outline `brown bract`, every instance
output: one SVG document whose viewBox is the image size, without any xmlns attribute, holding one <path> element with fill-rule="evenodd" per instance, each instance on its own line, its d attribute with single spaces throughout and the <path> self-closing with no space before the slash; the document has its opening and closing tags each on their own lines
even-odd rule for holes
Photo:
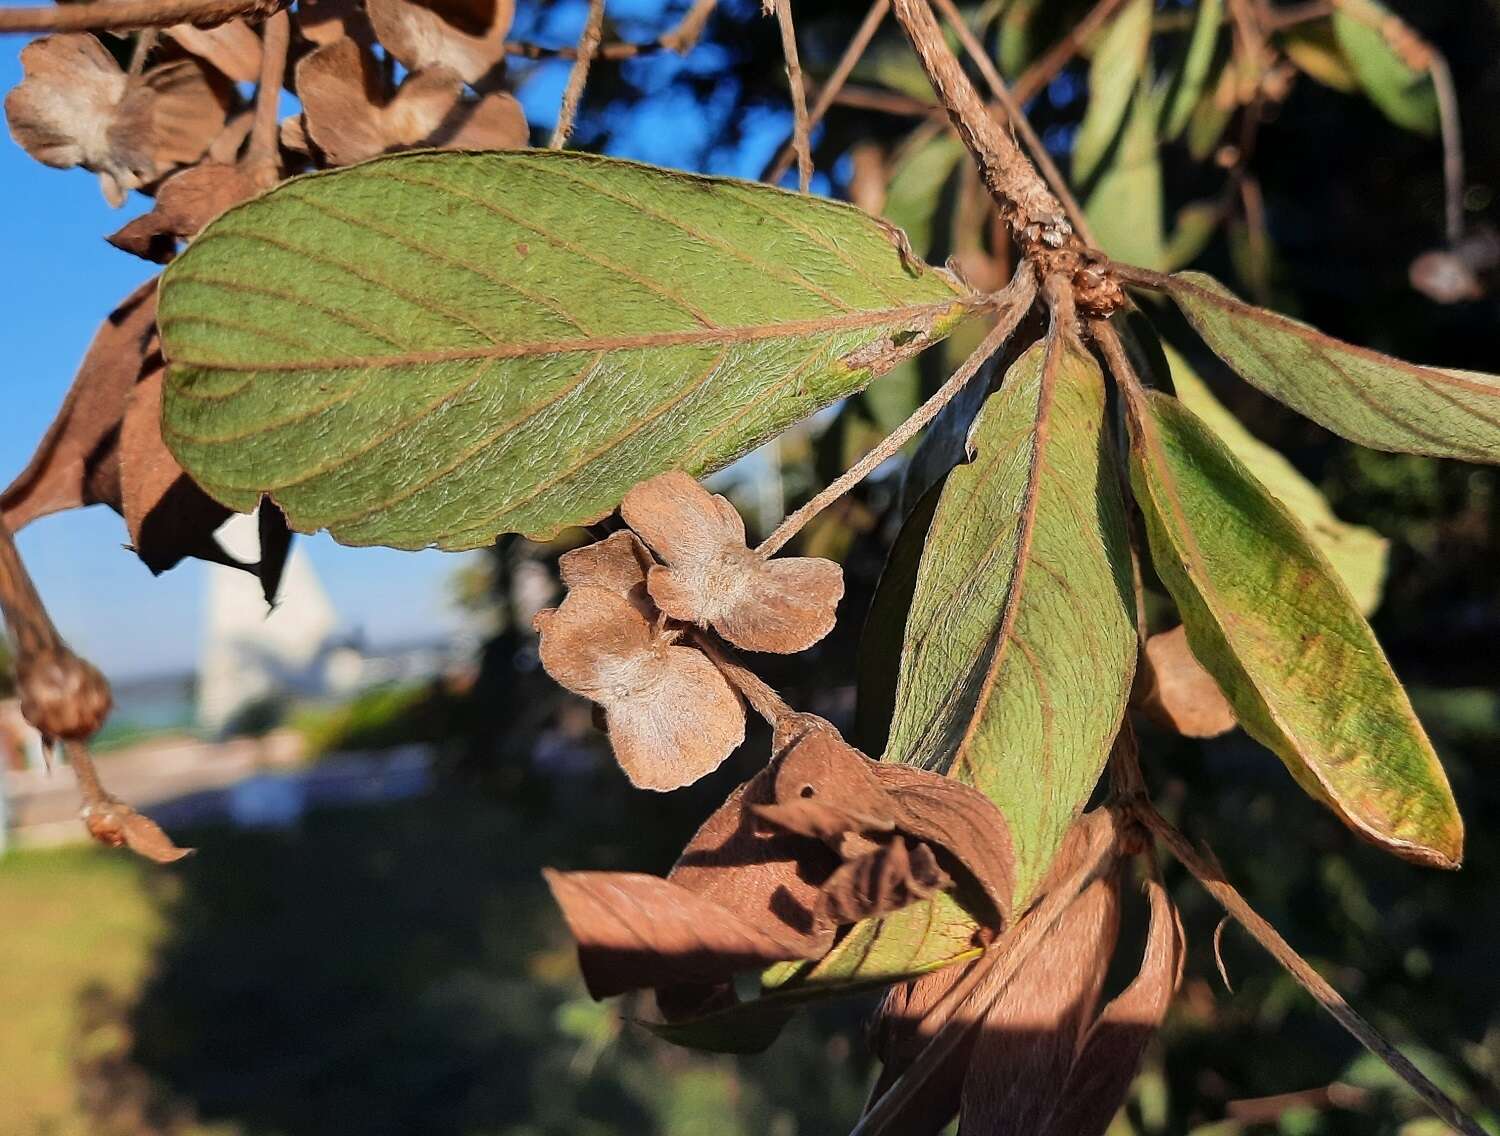
<svg viewBox="0 0 1500 1136">
<path fill-rule="evenodd" d="M 298 0 L 293 17 L 295 25 L 303 38 L 315 45 L 324 46 L 348 37 L 367 47 L 374 41 L 374 35 L 361 0 Z"/>
<path fill-rule="evenodd" d="M 180 24 L 164 29 L 164 34 L 185 50 L 207 62 L 229 79 L 238 83 L 253 83 L 259 81 L 262 50 L 260 38 L 244 20 L 235 19 L 214 27 L 198 27 L 191 24 Z"/>
<path fill-rule="evenodd" d="M 441 67 L 458 75 L 465 82 L 486 88 L 505 56 L 505 40 L 515 12 L 512 0 L 366 0 L 367 14 L 382 45 L 407 69 L 414 72 Z"/>
<path fill-rule="evenodd" d="M 119 205 L 128 190 L 148 183 L 177 165 L 197 161 L 226 122 L 224 92 L 214 89 L 197 60 L 180 60 L 151 68 L 139 76 L 129 76 L 92 34 L 46 36 L 28 44 L 21 54 L 25 79 L 6 98 L 6 113 L 13 138 L 40 162 L 60 168 L 79 166 L 98 172 L 106 199 Z"/>
<path fill-rule="evenodd" d="M 288 547 L 273 530 L 257 564 L 242 564 L 223 550 L 212 534 L 230 514 L 187 477 L 165 446 L 159 430 L 163 365 L 155 335 L 156 281 L 152 280 L 131 293 L 101 326 L 56 417 L 26 467 L 0 495 L 0 519 L 13 533 L 41 516 L 93 504 L 106 504 L 125 518 L 136 553 L 154 573 L 161 573 L 189 556 L 257 573 L 269 601 L 273 598 Z M 273 525 L 280 515 L 273 509 L 264 514 Z"/>
<path fill-rule="evenodd" d="M 707 493 L 694 479 L 681 472 L 669 472 L 634 486 L 621 503 L 622 518 L 666 564 L 650 570 L 648 588 L 652 599 L 667 616 L 713 629 L 734 645 L 752 651 L 795 653 L 806 649 L 831 632 L 843 590 L 842 571 L 835 562 L 817 558 L 766 559 L 747 547 L 743 521 L 727 499 Z"/>
<path fill-rule="evenodd" d="M 716 769 L 744 739 L 745 709 L 727 680 L 701 651 L 676 645 L 673 633 L 659 633 L 635 605 L 619 593 L 593 583 L 572 588 L 559 608 L 539 612 L 534 623 L 541 634 L 540 657 L 546 672 L 565 687 L 601 705 L 605 711 L 611 745 L 617 761 L 635 786 L 663 791 L 687 785 Z"/>
<path fill-rule="evenodd" d="M 118 248 L 157 263 L 166 263 L 175 257 L 180 242 L 191 239 L 208 223 L 231 206 L 251 197 L 266 187 L 239 166 L 204 162 L 170 176 L 157 189 L 154 209 L 130 222 L 106 239 Z"/>
<path fill-rule="evenodd" d="M 647 573 L 655 562 L 646 548 L 633 533 L 623 529 L 604 539 L 570 551 L 559 558 L 559 571 L 563 584 L 570 589 L 586 585 L 602 587 L 625 598 L 648 619 L 654 620 L 658 614 L 646 591 Z"/>
<path fill-rule="evenodd" d="M 505 92 L 495 92 L 476 99 L 465 97 L 463 80 L 452 70 L 436 66 L 410 74 L 388 101 L 384 93 L 384 78 L 370 53 L 347 38 L 317 49 L 297 64 L 297 83 L 307 135 L 331 165 L 348 165 L 386 152 L 422 145 L 460 149 L 500 149 L 524 146 L 529 137 L 524 115 L 516 98 Z"/>
<path fill-rule="evenodd" d="M 1237 723 L 1233 710 L 1214 679 L 1193 654 L 1187 642 L 1185 628 L 1179 626 L 1168 631 L 1150 636 L 1147 642 L 1138 674 L 1134 699 L 1137 706 L 1157 725 L 1189 737 L 1206 738 L 1218 736 L 1233 729 Z"/>
<path fill-rule="evenodd" d="M 943 1001 L 964 973 L 955 967 L 909 983 L 887 995 L 876 1030 L 876 1047 L 886 1064 L 873 1100 L 883 1094 L 909 1068 L 926 1042 L 943 1027 L 967 1030 L 964 1038 L 883 1130 L 909 1136 L 936 1136 L 958 1112 L 962 1136 L 1102 1136 L 1123 1101 L 1145 1045 L 1158 1027 L 1181 980 L 1185 944 L 1177 914 L 1159 880 L 1148 879 L 1149 925 L 1139 973 L 1124 991 L 1099 1011 L 1102 987 L 1117 947 L 1124 859 L 1112 852 L 1092 877 L 1077 877 L 1101 839 L 1118 847 L 1113 817 L 1102 811 L 1083 816 L 1063 844 L 1044 889 L 1080 888 L 1033 952 L 1011 973 L 997 965 L 958 1006 Z"/>
</svg>

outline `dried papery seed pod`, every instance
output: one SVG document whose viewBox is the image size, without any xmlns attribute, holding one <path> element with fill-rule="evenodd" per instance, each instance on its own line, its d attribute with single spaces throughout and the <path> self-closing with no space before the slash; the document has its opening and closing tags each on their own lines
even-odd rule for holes
<svg viewBox="0 0 1500 1136">
<path fill-rule="evenodd" d="M 664 791 L 690 784 L 718 767 L 744 739 L 745 715 L 740 698 L 714 664 L 699 650 L 676 645 L 672 635 L 659 635 L 637 607 L 619 593 L 593 584 L 572 588 L 560 607 L 539 613 L 534 622 L 541 635 L 540 654 L 543 667 L 559 684 L 601 705 L 606 713 L 610 742 L 618 763 L 637 787 Z"/>
<path fill-rule="evenodd" d="M 206 161 L 169 176 L 157 189 L 155 205 L 151 211 L 136 218 L 106 239 L 116 247 L 157 263 L 167 263 L 177 254 L 179 243 L 191 239 L 208 223 L 231 206 L 251 197 L 265 187 L 255 178 L 237 166 Z"/>
<path fill-rule="evenodd" d="M 616 593 L 627 599 L 648 619 L 655 620 L 658 612 L 646 593 L 647 573 L 656 563 L 650 553 L 635 535 L 627 530 L 621 530 L 604 539 L 569 551 L 559 558 L 558 566 L 563 585 L 569 589 L 586 585 L 599 586 Z"/>
<path fill-rule="evenodd" d="M 725 497 L 712 495 L 687 474 L 671 471 L 634 486 L 621 502 L 621 516 L 666 565 L 651 570 L 647 584 L 652 600 L 670 617 L 713 629 L 731 643 L 746 650 L 789 654 L 805 650 L 828 634 L 834 626 L 837 605 L 843 594 L 842 569 L 834 562 L 818 558 L 792 557 L 767 560 L 747 547 L 743 521 Z"/>
<path fill-rule="evenodd" d="M 414 72 L 439 67 L 455 72 L 464 82 L 484 88 L 505 57 L 505 40 L 514 16 L 514 0 L 367 0 L 368 16 L 383 47 L 407 69 Z"/>
<path fill-rule="evenodd" d="M 1133 701 L 1150 720 L 1163 727 L 1189 737 L 1204 738 L 1216 737 L 1236 727 L 1237 721 L 1231 707 L 1214 679 L 1191 652 L 1183 626 L 1150 636 L 1145 647 L 1137 677 Z"/>
<path fill-rule="evenodd" d="M 529 139 L 525 117 L 516 98 L 504 92 L 494 92 L 476 100 L 465 97 L 463 81 L 447 68 L 432 68 L 410 74 L 388 102 L 384 96 L 384 79 L 371 53 L 347 38 L 317 49 L 297 64 L 297 88 L 303 104 L 303 122 L 309 138 L 331 165 L 347 165 L 390 151 L 421 145 L 469 149 L 498 149 L 521 146 Z"/>
</svg>

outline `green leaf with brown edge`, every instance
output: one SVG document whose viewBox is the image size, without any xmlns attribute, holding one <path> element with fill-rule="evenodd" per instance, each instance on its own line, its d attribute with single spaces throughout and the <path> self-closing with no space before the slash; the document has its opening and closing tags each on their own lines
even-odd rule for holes
<svg viewBox="0 0 1500 1136">
<path fill-rule="evenodd" d="M 1049 361 L 1046 343 L 1034 345 L 1011 367 L 1000 390 L 988 399 L 969 437 L 974 459 L 951 472 L 932 522 L 905 631 L 895 712 L 884 758 L 946 773 L 981 789 L 1000 807 L 1009 824 L 1016 852 L 1015 910 L 1023 909 L 1098 779 L 1123 714 L 1136 658 L 1133 588 L 1116 464 L 1108 442 L 1103 378 L 1091 356 L 1070 337 L 1057 340 Z"/>
<path fill-rule="evenodd" d="M 1226 446 L 1276 498 L 1292 512 L 1339 575 L 1362 613 L 1367 615 L 1378 607 L 1386 575 L 1389 542 L 1372 529 L 1344 522 L 1335 515 L 1323 494 L 1275 449 L 1256 438 L 1211 392 L 1207 385 L 1176 350 L 1164 344 L 1176 397 L 1206 423 Z"/>
<path fill-rule="evenodd" d="M 342 543 L 459 549 L 481 546 L 507 530 L 540 536 L 606 516 L 633 484 L 672 468 L 700 475 L 728 462 L 944 336 L 973 298 L 947 274 L 904 259 L 890 227 L 847 205 L 731 180 L 700 177 L 576 152 L 516 151 L 476 153 L 409 153 L 293 180 L 221 216 L 165 271 L 159 321 L 168 368 L 163 437 L 190 475 L 225 505 L 244 510 L 269 493 L 297 530 L 329 529 Z"/>
<path fill-rule="evenodd" d="M 1368 839 L 1405 858 L 1433 866 L 1456 867 L 1462 858 L 1463 827 L 1445 775 L 1401 685 L 1346 587 L 1292 514 L 1267 491 L 1201 420 L 1177 400 L 1160 392 L 1148 392 L 1132 406 L 1132 480 L 1146 523 L 1153 563 L 1180 610 L 1194 656 L 1213 674 L 1246 731 L 1278 755 L 1301 786 Z"/>
<path fill-rule="evenodd" d="M 1301 322 L 1243 302 L 1206 273 L 1186 272 L 1165 276 L 1125 269 L 1126 279 L 1166 291 L 1207 345 L 1240 376 L 1265 393 L 1347 439 L 1375 449 L 1500 464 L 1500 375 L 1420 366 L 1340 341 Z"/>
<path fill-rule="evenodd" d="M 1154 5 L 1152 0 L 1129 0 L 1102 33 L 1090 62 L 1088 81 L 1089 100 L 1075 138 L 1072 159 L 1072 180 L 1079 185 L 1086 184 L 1115 143 L 1147 61 Z"/>
<path fill-rule="evenodd" d="M 1430 73 L 1411 67 L 1389 40 L 1385 30 L 1396 18 L 1387 7 L 1372 0 L 1345 0 L 1331 16 L 1334 36 L 1357 81 L 1374 104 L 1394 123 L 1404 129 L 1428 135 L 1436 133 L 1439 123 L 1437 95 Z"/>
<path fill-rule="evenodd" d="M 716 1052 L 755 1053 L 769 1047 L 796 1007 L 855 995 L 917 977 L 979 955 L 975 940 L 981 926 L 953 896 L 945 892 L 880 919 L 867 920 L 853 926 L 827 955 L 817 961 L 777 963 L 761 973 L 761 996 L 670 1023 L 642 1022 L 655 1035 L 682 1046 Z"/>
</svg>

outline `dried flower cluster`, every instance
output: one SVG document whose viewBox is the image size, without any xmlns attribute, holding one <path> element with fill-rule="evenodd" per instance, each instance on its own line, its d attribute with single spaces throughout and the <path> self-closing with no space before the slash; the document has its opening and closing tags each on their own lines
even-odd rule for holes
<svg viewBox="0 0 1500 1136">
<path fill-rule="evenodd" d="M 712 495 L 685 473 L 667 473 L 638 484 L 625 497 L 620 511 L 630 529 L 564 555 L 560 567 L 567 594 L 562 604 L 537 615 L 542 666 L 561 684 L 604 708 L 613 752 L 632 783 L 643 788 L 668 791 L 697 780 L 719 766 L 744 739 L 745 715 L 740 694 L 703 648 L 713 649 L 709 629 L 735 646 L 752 651 L 790 653 L 806 650 L 831 630 L 843 588 L 841 569 L 829 560 L 796 557 L 768 560 L 747 547 L 742 519 L 725 497 Z"/>
</svg>

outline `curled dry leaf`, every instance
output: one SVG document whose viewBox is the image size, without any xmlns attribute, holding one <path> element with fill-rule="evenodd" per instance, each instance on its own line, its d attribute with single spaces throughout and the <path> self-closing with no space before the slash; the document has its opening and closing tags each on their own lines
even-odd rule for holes
<svg viewBox="0 0 1500 1136">
<path fill-rule="evenodd" d="M 928 798 L 954 793 L 966 799 L 948 815 L 963 818 L 956 828 L 933 820 L 944 813 L 927 799 L 918 810 L 922 834 L 894 829 L 904 815 L 904 799 L 869 774 L 879 766 L 845 744 L 827 723 L 807 715 L 792 715 L 799 728 L 784 733 L 785 746 L 767 767 L 740 788 L 704 823 L 666 879 L 619 873 L 548 873 L 548 881 L 579 946 L 580 963 L 590 990 L 597 998 L 643 987 L 656 987 L 659 1007 L 669 1020 L 679 1020 L 734 1003 L 733 973 L 775 961 L 820 958 L 833 946 L 838 927 L 887 914 L 953 886 L 955 872 L 970 880 L 994 874 L 994 864 L 975 864 L 982 854 L 1009 861 L 1009 845 L 1000 813 L 971 790 L 933 774 L 921 774 Z M 987 807 L 982 834 L 968 830 L 970 794 Z M 825 806 L 820 813 L 784 809 L 794 800 L 814 800 Z M 849 792 L 841 806 L 841 785 Z"/>
<path fill-rule="evenodd" d="M 876 1096 L 912 1063 L 925 1041 L 956 1016 L 971 1030 L 886 1131 L 936 1135 L 961 1108 L 960 1133 L 966 1136 L 1103 1136 L 1125 1097 L 1147 1041 L 1155 1034 L 1180 983 L 1185 950 L 1180 920 L 1159 879 L 1148 880 L 1150 918 L 1143 958 L 1137 977 L 1100 1012 L 1098 1002 L 1117 944 L 1123 859 L 1114 852 L 1071 901 L 1035 951 L 1006 980 L 998 967 L 957 1007 L 943 1002 L 960 975 L 951 970 L 925 977 L 889 995 L 877 1026 L 876 1043 L 886 1064 Z M 1086 852 L 1102 837 L 1115 842 L 1113 817 L 1102 811 L 1086 815 L 1070 832 L 1049 874 L 1048 890 L 1060 886 L 1090 859 Z M 935 1010 L 947 1012 L 942 1022 L 930 1020 Z"/>
<path fill-rule="evenodd" d="M 125 803 L 110 798 L 100 803 L 85 805 L 81 814 L 86 828 L 94 839 L 109 847 L 125 846 L 138 855 L 158 863 L 171 863 L 192 854 L 196 849 L 178 847 L 154 820 Z"/>
<path fill-rule="evenodd" d="M 255 178 L 235 165 L 205 162 L 169 176 L 158 189 L 153 209 L 130 222 L 106 239 L 118 248 L 157 263 L 167 263 L 177 254 L 179 243 L 191 239 L 209 222 L 234 204 L 248 199 L 264 188 Z"/>
<path fill-rule="evenodd" d="M 483 85 L 505 57 L 505 40 L 514 16 L 514 0 L 366 0 L 369 19 L 383 47 L 411 72 L 443 67 L 459 76 L 466 83 Z"/>
<path fill-rule="evenodd" d="M 562 685 L 604 707 L 611 745 L 618 762 L 636 787 L 665 791 L 687 785 L 717 768 L 744 739 L 745 715 L 738 694 L 703 652 L 675 644 L 672 632 L 659 633 L 635 605 L 619 593 L 591 583 L 571 589 L 559 608 L 539 612 L 534 623 L 541 634 L 540 655 L 544 670 Z"/>
<path fill-rule="evenodd" d="M 1136 705 L 1155 724 L 1189 737 L 1210 738 L 1224 734 L 1238 725 L 1234 713 L 1215 680 L 1191 652 L 1184 628 L 1180 625 L 1170 630 L 1149 636 L 1138 672 L 1134 700 Z"/>
<path fill-rule="evenodd" d="M 476 100 L 464 97 L 464 83 L 456 73 L 441 66 L 411 73 L 388 102 L 384 94 L 384 78 L 371 53 L 352 40 L 344 39 L 317 49 L 297 65 L 297 88 L 303 104 L 303 122 L 307 135 L 332 165 L 348 165 L 383 153 L 425 144 L 443 148 L 500 149 L 524 146 L 529 136 L 519 101 L 506 92 L 494 92 Z"/>
<path fill-rule="evenodd" d="M 197 60 L 180 60 L 151 68 L 139 76 L 128 76 L 94 35 L 74 34 L 44 37 L 33 41 L 21 53 L 25 79 L 6 98 L 6 114 L 14 140 L 42 163 L 63 169 L 79 165 L 98 173 L 107 200 L 118 206 L 127 191 L 152 181 L 173 166 L 196 161 L 223 127 L 226 115 L 226 93 L 214 88 Z"/>
<path fill-rule="evenodd" d="M 317 46 L 323 46 L 347 38 L 368 47 L 373 41 L 374 35 L 361 0 L 298 0 L 294 14 L 295 25 L 304 39 Z"/>
<path fill-rule="evenodd" d="M 158 575 L 189 556 L 259 574 L 270 602 L 288 549 L 273 538 L 256 564 L 243 564 L 226 553 L 212 535 L 230 511 L 214 502 L 183 472 L 163 443 L 160 433 L 162 362 L 155 335 L 156 285 L 154 278 L 130 294 L 109 316 L 96 335 L 57 415 L 27 466 L 0 495 L 0 519 L 13 533 L 41 516 L 93 504 L 106 504 L 125 517 L 136 553 Z"/>
<path fill-rule="evenodd" d="M 818 558 L 792 557 L 768 560 L 746 546 L 744 522 L 726 498 L 710 494 L 684 472 L 668 472 L 638 484 L 627 493 L 620 507 L 625 521 L 666 564 L 651 569 L 648 582 L 651 598 L 667 616 L 713 629 L 734 645 L 752 651 L 795 653 L 806 649 L 832 631 L 837 605 L 843 594 L 842 571 L 836 563 Z"/>
</svg>

